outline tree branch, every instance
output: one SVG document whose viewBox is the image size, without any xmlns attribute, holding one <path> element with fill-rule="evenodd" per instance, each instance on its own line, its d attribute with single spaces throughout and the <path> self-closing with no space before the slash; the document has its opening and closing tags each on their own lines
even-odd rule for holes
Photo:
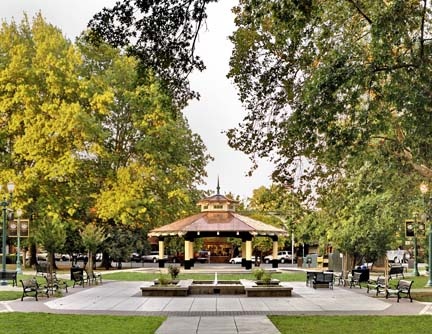
<svg viewBox="0 0 432 334">
<path fill-rule="evenodd" d="M 421 24 L 421 28 L 420 47 L 420 59 L 423 60 L 424 54 L 424 32 L 425 20 L 427 5 L 427 0 L 423 0 L 424 5 L 423 6 L 423 10 Z"/>
<path fill-rule="evenodd" d="M 360 15 L 363 16 L 366 21 L 370 24 L 372 24 L 372 21 L 360 7 L 354 0 L 348 0 L 348 2 L 352 3 Z"/>
</svg>

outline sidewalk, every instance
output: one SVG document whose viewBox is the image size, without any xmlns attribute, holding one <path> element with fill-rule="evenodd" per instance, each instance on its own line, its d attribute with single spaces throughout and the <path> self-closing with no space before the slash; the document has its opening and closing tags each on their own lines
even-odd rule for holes
<svg viewBox="0 0 432 334">
<path fill-rule="evenodd" d="M 351 289 L 337 286 L 333 289 L 314 289 L 310 287 L 306 287 L 304 282 L 292 282 L 286 283 L 294 288 L 292 297 L 270 298 L 254 298 L 242 296 L 215 295 L 178 297 L 142 297 L 140 290 L 141 282 L 130 282 L 108 281 L 101 285 L 84 288 L 80 287 L 70 288 L 70 292 L 63 297 L 46 299 L 42 296 L 38 302 L 33 298 L 25 298 L 23 302 L 19 301 L 0 302 L 0 312 L 35 312 L 91 314 L 140 315 L 164 315 L 169 317 L 158 330 L 156 334 L 221 333 L 279 333 L 266 316 L 271 315 L 344 315 L 354 314 L 361 315 L 403 315 L 432 314 L 430 304 L 414 302 L 410 303 L 406 298 L 397 303 L 395 299 L 375 298 L 366 294 L 366 289 Z"/>
<path fill-rule="evenodd" d="M 156 334 L 223 333 L 275 334 L 279 332 L 266 316 L 269 315 L 405 315 L 432 314 L 431 304 L 415 302 L 411 303 L 406 299 L 402 299 L 398 304 L 396 299 L 375 298 L 373 293 L 368 295 L 365 288 L 360 289 L 335 286 L 333 290 L 329 289 L 315 289 L 306 286 L 304 282 L 285 282 L 284 284 L 293 287 L 293 297 L 267 298 L 256 298 L 234 295 L 193 295 L 185 297 L 142 297 L 140 289 L 144 282 L 105 281 L 102 285 L 83 288 L 81 287 L 69 288 L 69 292 L 60 298 L 47 298 L 41 297 L 38 302 L 33 298 L 25 298 L 23 302 L 17 301 L 0 302 L 0 312 L 37 312 L 87 314 L 140 315 L 163 315 L 169 317 L 158 330 Z M 22 292 L 21 287 L 12 288 Z M 9 286 L 0 289 L 13 289 Z"/>
</svg>

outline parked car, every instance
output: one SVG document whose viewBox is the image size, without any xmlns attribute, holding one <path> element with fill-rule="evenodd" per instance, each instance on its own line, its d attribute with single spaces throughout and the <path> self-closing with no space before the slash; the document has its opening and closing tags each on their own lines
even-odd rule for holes
<svg viewBox="0 0 432 334">
<path fill-rule="evenodd" d="M 159 251 L 151 251 L 149 254 L 145 255 L 144 254 L 141 258 L 143 262 L 151 262 L 155 263 L 158 262 L 159 258 Z M 166 255 L 164 255 L 164 259 L 168 260 L 168 256 Z"/>
<path fill-rule="evenodd" d="M 280 263 L 282 263 L 291 262 L 293 258 L 292 253 L 291 251 L 279 251 L 277 255 L 277 258 Z M 264 261 L 265 263 L 269 263 L 273 260 L 273 256 L 272 255 L 268 255 L 264 257 Z M 294 258 L 294 262 L 296 262 L 295 256 Z"/>
<path fill-rule="evenodd" d="M 135 252 L 131 254 L 130 259 L 131 262 L 141 262 L 142 260 L 142 258 L 140 254 Z"/>
<path fill-rule="evenodd" d="M 229 263 L 234 264 L 241 264 L 242 260 L 242 257 L 240 256 L 236 256 L 238 257 L 231 258 L 229 261 Z M 256 259 L 255 256 L 251 256 L 251 261 L 254 262 L 255 262 Z"/>
<path fill-rule="evenodd" d="M 200 251 L 199 251 L 195 259 L 196 259 L 197 262 L 203 263 L 207 262 L 210 263 L 210 253 L 211 252 L 202 250 Z"/>
<path fill-rule="evenodd" d="M 54 256 L 56 261 L 70 261 L 70 255 L 68 254 L 55 253 L 55 255 Z"/>
</svg>

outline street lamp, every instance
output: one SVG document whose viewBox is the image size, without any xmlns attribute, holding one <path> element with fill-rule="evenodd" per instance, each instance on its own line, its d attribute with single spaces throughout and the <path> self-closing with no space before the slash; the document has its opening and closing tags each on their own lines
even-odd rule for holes
<svg viewBox="0 0 432 334">
<path fill-rule="evenodd" d="M 6 246 L 7 224 L 7 213 L 8 207 L 12 202 L 13 195 L 12 194 L 15 188 L 15 184 L 13 182 L 9 182 L 7 185 L 7 190 L 9 194 L 9 200 L 7 200 L 5 196 L 2 202 L 0 202 L 3 210 L 2 237 L 2 271 L 5 272 L 6 270 Z M 7 285 L 7 281 L 2 279 L 1 284 L 2 285 Z M 0 192 L 2 188 L 0 184 Z"/>
<path fill-rule="evenodd" d="M 420 186 L 420 190 L 423 195 L 424 203 L 426 210 L 426 222 L 429 221 L 428 245 L 429 246 L 428 251 L 428 272 L 429 274 L 428 281 L 425 286 L 432 287 L 432 227 L 430 219 L 431 219 L 430 214 L 430 208 L 432 198 L 429 199 L 429 203 L 427 205 L 425 196 L 428 191 L 428 185 L 424 183 L 423 182 Z"/>
<path fill-rule="evenodd" d="M 17 251 L 16 268 L 17 274 L 22 274 L 21 263 L 20 257 L 21 253 L 20 244 L 20 234 L 21 224 L 20 219 L 22 215 L 22 211 L 23 210 L 19 209 L 16 211 L 17 219 Z"/>
<path fill-rule="evenodd" d="M 417 233 L 418 227 L 417 229 L 418 219 L 418 214 L 416 213 L 414 213 L 414 235 L 413 239 L 414 243 L 414 266 L 413 275 L 416 276 L 421 276 L 419 275 L 418 266 L 418 260 L 417 241 Z"/>
</svg>

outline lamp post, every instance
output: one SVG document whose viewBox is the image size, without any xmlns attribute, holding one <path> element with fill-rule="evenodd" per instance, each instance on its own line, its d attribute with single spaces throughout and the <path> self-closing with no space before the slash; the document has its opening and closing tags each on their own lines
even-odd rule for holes
<svg viewBox="0 0 432 334">
<path fill-rule="evenodd" d="M 0 202 L 3 210 L 2 235 L 2 271 L 5 272 L 6 270 L 6 246 L 7 224 L 7 213 L 8 207 L 12 202 L 12 198 L 13 198 L 12 194 L 15 188 L 15 184 L 13 182 L 9 182 L 7 185 L 7 190 L 9 194 L 9 201 L 5 196 L 2 202 Z M 7 281 L 2 279 L 1 284 L 2 285 L 7 285 Z M 0 185 L 0 191 L 2 187 Z"/>
<path fill-rule="evenodd" d="M 431 204 L 432 198 L 429 198 L 429 203 L 426 203 L 426 198 L 425 196 L 428 191 L 428 185 L 424 183 L 423 182 L 420 186 L 420 190 L 423 195 L 424 202 L 426 211 L 426 222 L 430 221 L 429 222 L 428 243 L 428 280 L 428 281 L 425 286 L 432 287 L 432 225 L 430 219 L 431 219 L 430 214 Z"/>
<path fill-rule="evenodd" d="M 421 276 L 419 275 L 418 266 L 418 260 L 417 241 L 417 235 L 418 225 L 417 227 L 418 221 L 418 213 L 416 212 L 414 212 L 414 227 L 413 225 L 414 231 L 413 241 L 414 245 L 414 266 L 413 275 L 416 276 Z"/>
<path fill-rule="evenodd" d="M 20 219 L 22 215 L 22 211 L 23 210 L 19 209 L 16 211 L 17 219 L 17 253 L 16 266 L 16 270 L 18 274 L 22 274 L 20 255 L 21 255 L 20 242 L 20 236 L 21 224 Z"/>
</svg>

